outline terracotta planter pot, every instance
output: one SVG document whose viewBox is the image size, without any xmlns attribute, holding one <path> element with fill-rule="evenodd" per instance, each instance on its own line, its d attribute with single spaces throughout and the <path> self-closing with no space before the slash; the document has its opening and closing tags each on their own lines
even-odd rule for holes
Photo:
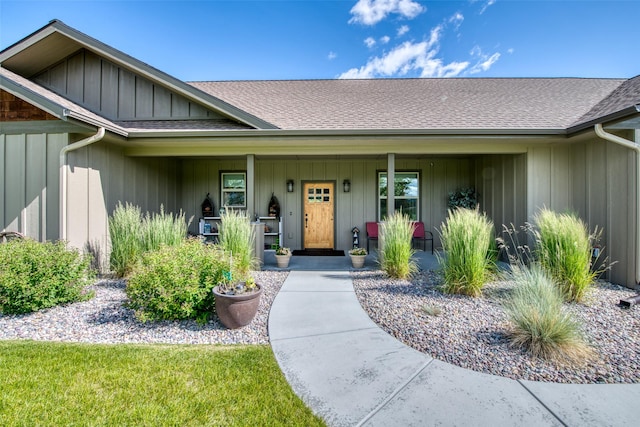
<svg viewBox="0 0 640 427">
<path fill-rule="evenodd" d="M 355 268 L 363 268 L 366 256 L 367 255 L 351 255 L 350 253 L 350 257 L 352 262 L 352 266 Z"/>
<path fill-rule="evenodd" d="M 284 268 L 288 267 L 291 256 L 292 255 L 275 255 L 277 263 L 278 268 Z"/>
<path fill-rule="evenodd" d="M 245 326 L 251 322 L 255 316 L 259 307 L 260 297 L 262 293 L 262 289 L 260 285 L 256 283 L 257 290 L 253 292 L 237 295 L 229 295 L 218 293 L 219 288 L 217 285 L 213 290 L 215 297 L 216 313 L 223 325 L 230 329 L 236 329 Z"/>
</svg>

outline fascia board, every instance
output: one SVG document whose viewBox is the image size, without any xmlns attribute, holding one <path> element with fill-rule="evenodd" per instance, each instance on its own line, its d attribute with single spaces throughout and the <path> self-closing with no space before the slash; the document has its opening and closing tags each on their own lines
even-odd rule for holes
<svg viewBox="0 0 640 427">
<path fill-rule="evenodd" d="M 33 104 L 48 113 L 62 120 L 66 120 L 65 107 L 40 95 L 25 87 L 20 85 L 4 76 L 0 75 L 0 87 L 13 95 L 25 100 Z"/>
<path fill-rule="evenodd" d="M 260 129 L 275 129 L 275 126 L 234 106 L 197 89 L 147 64 L 70 27 L 60 21 L 55 21 L 50 24 L 52 28 L 93 51 L 128 69 L 140 74 L 174 91 L 210 108 L 220 111 L 222 114 L 248 125 Z"/>
<path fill-rule="evenodd" d="M 130 138 L 155 138 L 198 137 L 207 138 L 248 137 L 284 138 L 315 137 L 335 137 L 344 136 L 351 137 L 384 138 L 396 136 L 400 137 L 445 136 L 475 136 L 488 137 L 497 136 L 501 137 L 516 136 L 567 136 L 566 130 L 562 129 L 358 129 L 324 130 L 284 130 L 280 129 L 266 130 L 246 130 L 212 131 L 208 130 L 198 131 L 169 130 L 131 131 L 128 134 Z"/>
<path fill-rule="evenodd" d="M 619 122 L 637 115 L 640 114 L 640 104 L 634 105 L 610 114 L 591 120 L 587 122 L 581 123 L 575 126 L 568 128 L 567 133 L 570 135 L 577 133 L 586 129 L 592 128 L 595 124 L 602 123 Z"/>
<path fill-rule="evenodd" d="M 108 121 L 103 121 L 99 119 L 87 116 L 69 109 L 41 95 L 34 92 L 30 89 L 23 86 L 5 77 L 0 75 L 0 87 L 13 95 L 25 100 L 46 112 L 62 120 L 67 121 L 71 118 L 75 120 L 77 125 L 81 128 L 86 128 L 88 124 L 97 127 L 103 127 L 114 133 L 124 136 L 128 136 L 126 130 Z"/>
</svg>

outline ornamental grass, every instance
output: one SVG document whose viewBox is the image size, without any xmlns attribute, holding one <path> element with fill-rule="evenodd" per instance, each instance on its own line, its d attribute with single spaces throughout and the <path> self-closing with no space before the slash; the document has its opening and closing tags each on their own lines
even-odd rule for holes
<svg viewBox="0 0 640 427">
<path fill-rule="evenodd" d="M 489 280 L 495 268 L 495 259 L 496 253 L 494 241 L 493 223 L 485 214 L 481 214 L 478 209 L 471 210 L 463 208 L 451 209 L 446 222 L 442 224 L 440 232 L 442 243 L 445 255 L 439 259 L 443 269 L 444 282 L 443 289 L 446 293 L 462 294 L 472 296 L 479 296 L 485 283 Z"/>
<path fill-rule="evenodd" d="M 543 208 L 533 219 L 537 229 L 533 231 L 536 242 L 536 257 L 543 268 L 547 270 L 561 289 L 566 301 L 581 301 L 587 291 L 601 271 L 592 271 L 592 244 L 600 237 L 598 231 L 590 234 L 585 223 L 573 214 L 560 214 Z"/>
<path fill-rule="evenodd" d="M 521 264 L 513 265 L 511 271 L 505 274 L 505 279 L 513 281 L 515 285 L 512 293 L 502 304 L 511 325 L 510 337 L 512 346 L 525 349 L 533 356 L 561 363 L 579 363 L 590 357 L 593 353 L 591 348 L 587 345 L 582 336 L 579 323 L 568 313 L 563 305 L 563 294 L 547 271 L 538 264 L 534 263 L 528 268 Z"/>
<path fill-rule="evenodd" d="M 228 210 L 221 216 L 220 233 L 220 238 L 219 243 L 222 248 L 233 256 L 235 266 L 240 275 L 247 275 L 251 269 L 255 269 L 257 262 L 254 256 L 254 248 L 255 236 L 249 218 L 246 213 L 233 210 Z"/>
<path fill-rule="evenodd" d="M 385 222 L 380 225 L 380 232 L 382 245 L 379 256 L 381 267 L 384 272 L 389 276 L 393 278 L 408 278 L 416 272 L 418 268 L 415 260 L 411 259 L 415 252 L 412 246 L 413 235 L 415 226 L 409 217 L 401 212 L 397 212 L 387 218 Z"/>
</svg>

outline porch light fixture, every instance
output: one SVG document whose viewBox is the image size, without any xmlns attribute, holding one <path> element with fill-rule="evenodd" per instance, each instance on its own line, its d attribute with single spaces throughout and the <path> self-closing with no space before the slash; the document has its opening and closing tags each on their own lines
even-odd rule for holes
<svg viewBox="0 0 640 427">
<path fill-rule="evenodd" d="M 346 179 L 343 182 L 343 191 L 346 193 L 350 192 L 350 187 L 351 185 L 350 180 Z"/>
<path fill-rule="evenodd" d="M 294 181 L 292 180 L 288 180 L 286 185 L 287 187 L 287 192 L 292 193 L 294 190 Z"/>
</svg>

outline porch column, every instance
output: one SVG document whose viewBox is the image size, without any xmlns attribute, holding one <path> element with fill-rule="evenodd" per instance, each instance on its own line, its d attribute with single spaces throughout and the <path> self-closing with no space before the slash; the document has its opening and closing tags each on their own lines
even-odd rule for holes
<svg viewBox="0 0 640 427">
<path fill-rule="evenodd" d="M 254 201 L 255 187 L 255 156 L 252 154 L 247 154 L 247 172 L 246 203 L 247 213 L 252 221 L 255 214 L 255 205 Z"/>
<path fill-rule="evenodd" d="M 391 216 L 395 211 L 395 153 L 388 153 L 387 179 L 387 217 Z"/>
</svg>

